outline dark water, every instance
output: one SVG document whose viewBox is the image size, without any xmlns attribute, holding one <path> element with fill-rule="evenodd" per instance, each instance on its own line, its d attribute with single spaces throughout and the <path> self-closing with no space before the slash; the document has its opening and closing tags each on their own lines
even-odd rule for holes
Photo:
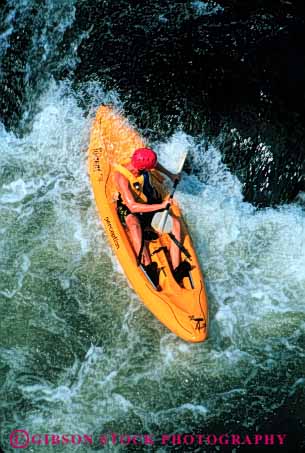
<svg viewBox="0 0 305 453">
<path fill-rule="evenodd" d="M 9 444 L 9 434 L 15 429 L 24 429 L 31 433 L 92 434 L 95 445 L 30 445 L 26 451 L 207 451 L 252 451 L 251 447 L 236 445 L 162 445 L 162 434 L 179 433 L 191 434 L 226 433 L 253 436 L 257 433 L 289 433 L 283 452 L 304 450 L 304 368 L 305 326 L 304 191 L 304 23 L 301 4 L 289 2 L 252 2 L 251 7 L 243 2 L 218 3 L 208 2 L 47 1 L 22 0 L 1 4 L 0 53 L 1 108 L 0 141 L 0 301 L 1 305 L 0 338 L 0 444 L 4 451 L 14 451 Z M 86 156 L 90 124 L 98 105 L 109 102 L 121 110 L 158 151 L 161 160 L 170 167 L 170 159 L 186 146 L 190 148 L 188 167 L 177 195 L 182 205 L 205 273 L 210 306 L 210 339 L 202 345 L 189 345 L 174 337 L 152 317 L 128 286 L 109 249 L 99 223 L 87 175 Z M 104 447 L 97 442 L 100 434 L 154 434 L 154 446 L 112 445 L 109 437 Z M 278 444 L 265 450 L 278 451 Z"/>
</svg>

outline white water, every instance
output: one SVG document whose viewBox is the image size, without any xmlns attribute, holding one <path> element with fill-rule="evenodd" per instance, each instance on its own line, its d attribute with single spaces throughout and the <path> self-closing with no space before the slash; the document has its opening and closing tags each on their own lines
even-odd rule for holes
<svg viewBox="0 0 305 453">
<path fill-rule="evenodd" d="M 197 345 L 186 344 L 167 331 L 144 307 L 128 286 L 112 255 L 100 225 L 87 176 L 86 151 L 91 120 L 98 105 L 110 102 L 122 110 L 124 106 L 113 92 L 107 92 L 97 83 L 84 85 L 83 92 L 74 92 L 69 83 L 55 84 L 51 75 L 63 67 L 72 72 L 77 60 L 77 45 L 83 37 L 78 37 L 64 55 L 59 50 L 63 36 L 74 21 L 75 2 L 47 2 L 36 17 L 25 73 L 26 80 L 42 77 L 38 92 L 42 93 L 38 105 L 33 91 L 27 90 L 31 105 L 24 117 L 24 123 L 35 110 L 31 131 L 20 138 L 0 126 L 0 299 L 2 310 L 0 360 L 1 442 L 8 446 L 8 434 L 16 428 L 43 433 L 93 433 L 96 440 L 101 433 L 170 432 L 190 432 L 215 421 L 237 420 L 236 407 L 240 407 L 242 427 L 252 427 L 283 404 L 287 397 L 304 388 L 304 354 L 301 342 L 305 331 L 304 300 L 305 293 L 304 238 L 304 211 L 299 203 L 258 211 L 243 201 L 240 182 L 222 165 L 219 150 L 200 137 L 194 139 L 179 131 L 167 142 L 154 144 L 161 161 L 170 168 L 185 148 L 189 148 L 189 159 L 197 175 L 184 174 L 177 193 L 191 231 L 206 279 L 210 308 L 210 338 L 206 343 Z M 17 15 L 27 25 L 31 1 L 12 2 L 0 43 L 0 56 L 5 57 Z M 196 14 L 209 14 L 205 2 L 192 2 Z M 87 446 L 54 447 L 59 451 L 86 451 Z M 52 446 L 32 447 L 28 451 L 55 451 Z M 108 445 L 108 451 L 117 451 L 120 447 Z M 85 115 L 82 105 L 86 105 L 90 113 Z"/>
<path fill-rule="evenodd" d="M 213 1 L 203 2 L 204 1 L 200 1 L 196 0 L 198 1 L 194 1 L 191 3 L 193 8 L 194 8 L 195 12 L 198 16 L 211 15 L 219 13 L 224 11 L 224 8 L 217 3 Z"/>
<path fill-rule="evenodd" d="M 301 249 L 305 239 L 304 212 L 298 204 L 258 211 L 242 200 L 240 183 L 222 164 L 218 150 L 212 144 L 206 151 L 204 142 L 197 144 L 182 132 L 175 134 L 169 142 L 155 144 L 162 163 L 178 160 L 180 152 L 189 145 L 192 164 L 201 177 L 184 174 L 177 193 L 191 231 L 206 279 L 210 305 L 210 339 L 204 344 L 194 345 L 186 344 L 167 331 L 141 304 L 110 260 L 111 252 L 102 232 L 92 196 L 86 168 L 86 149 L 91 118 L 85 116 L 70 88 L 64 84 L 52 84 L 40 101 L 39 113 L 35 116 L 32 131 L 21 139 L 1 129 L 1 149 L 0 224 L 1 276 L 0 294 L 7 311 L 4 317 L 7 332 L 11 332 L 0 352 L 1 362 L 11 369 L 2 391 L 12 388 L 33 405 L 33 409 L 16 412 L 14 399 L 6 407 L 11 419 L 6 428 L 25 427 L 32 432 L 84 433 L 97 435 L 106 432 L 135 432 L 139 422 L 142 431 L 152 432 L 157 423 L 164 432 L 187 431 L 196 423 L 205 423 L 222 413 L 223 408 L 234 405 L 236 398 L 246 398 L 250 387 L 262 370 L 271 373 L 281 365 L 276 359 L 278 345 L 290 361 L 294 355 L 299 361 L 303 355 L 295 347 L 295 339 L 304 332 L 305 257 Z M 36 355 L 43 361 L 49 349 L 54 356 L 53 345 L 40 346 L 33 338 L 45 331 L 56 339 L 58 335 L 71 342 L 70 350 L 85 339 L 86 324 L 77 332 L 68 321 L 71 310 L 93 322 L 99 336 L 84 354 L 83 359 L 65 354 L 54 377 L 41 376 L 33 362 Z M 275 398 L 271 384 L 265 383 L 270 390 L 260 398 L 265 408 L 279 406 L 282 400 Z M 284 393 L 304 384 L 296 373 L 291 378 Z M 253 406 L 243 423 L 251 425 L 256 416 Z M 69 295 L 73 297 L 61 312 L 57 303 Z M 107 95 L 101 89 L 97 103 L 102 103 Z M 49 280 L 62 289 L 61 297 Z M 113 452 L 121 447 L 111 445 Z M 19 329 L 14 331 L 17 318 Z"/>
</svg>

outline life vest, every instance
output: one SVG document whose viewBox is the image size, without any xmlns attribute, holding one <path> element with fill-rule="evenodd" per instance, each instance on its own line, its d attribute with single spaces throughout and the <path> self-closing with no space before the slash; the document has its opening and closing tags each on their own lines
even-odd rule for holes
<svg viewBox="0 0 305 453">
<path fill-rule="evenodd" d="M 134 176 L 127 168 L 120 164 L 115 164 L 114 167 L 115 171 L 116 171 L 122 174 L 129 182 L 130 188 L 136 202 L 141 203 L 147 203 L 147 198 L 145 194 L 143 193 L 144 183 L 144 175 L 141 175 L 137 177 Z"/>
</svg>

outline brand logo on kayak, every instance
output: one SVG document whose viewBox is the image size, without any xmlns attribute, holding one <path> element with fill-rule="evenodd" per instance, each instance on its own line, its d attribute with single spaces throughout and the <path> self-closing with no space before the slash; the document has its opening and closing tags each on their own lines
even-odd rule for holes
<svg viewBox="0 0 305 453">
<path fill-rule="evenodd" d="M 120 245 L 119 244 L 119 240 L 114 231 L 111 223 L 108 217 L 104 218 L 104 219 L 106 223 L 111 237 L 117 249 L 119 249 Z"/>
<path fill-rule="evenodd" d="M 95 151 L 93 154 L 93 171 L 96 172 L 101 172 L 100 163 L 100 151 Z"/>
<path fill-rule="evenodd" d="M 189 319 L 192 321 L 196 322 L 195 330 L 205 330 L 206 328 L 206 323 L 204 318 L 195 318 L 193 314 L 192 316 L 189 316 Z"/>
</svg>

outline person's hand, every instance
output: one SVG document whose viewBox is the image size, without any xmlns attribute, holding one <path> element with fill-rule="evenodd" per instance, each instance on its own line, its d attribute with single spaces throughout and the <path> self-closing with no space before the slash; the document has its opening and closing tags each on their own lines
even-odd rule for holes
<svg viewBox="0 0 305 453">
<path fill-rule="evenodd" d="M 160 209 L 167 209 L 168 205 L 170 207 L 173 203 L 173 199 L 171 198 L 169 198 L 165 200 L 161 203 L 162 208 Z"/>
<path fill-rule="evenodd" d="M 179 183 L 181 179 L 181 173 L 177 174 L 173 174 L 172 172 L 171 179 L 174 184 L 177 180 L 177 183 Z"/>
</svg>

